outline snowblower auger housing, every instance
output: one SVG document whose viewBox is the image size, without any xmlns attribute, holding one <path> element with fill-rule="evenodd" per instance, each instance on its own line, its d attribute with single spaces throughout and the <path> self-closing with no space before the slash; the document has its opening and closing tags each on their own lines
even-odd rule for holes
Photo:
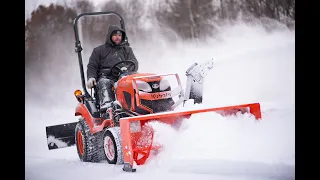
<svg viewBox="0 0 320 180">
<path fill-rule="evenodd" d="M 192 100 L 194 104 L 201 104 L 203 96 L 203 87 L 204 79 L 208 72 L 212 69 L 214 64 L 212 59 L 201 64 L 195 63 L 186 70 L 187 81 L 185 89 L 182 88 L 181 82 L 178 74 L 161 74 L 130 72 L 126 66 L 131 63 L 127 60 L 117 64 L 112 68 L 122 69 L 118 79 L 113 88 L 116 95 L 116 99 L 107 111 L 109 114 L 109 119 L 104 119 L 99 107 L 95 89 L 93 94 L 88 92 L 85 85 L 85 79 L 81 53 L 82 49 L 79 37 L 77 23 L 80 17 L 84 16 L 101 15 L 116 15 L 120 20 L 121 27 L 125 30 L 125 26 L 124 21 L 121 15 L 115 12 L 109 11 L 105 12 L 100 12 L 84 13 L 77 16 L 74 21 L 75 42 L 76 52 L 78 56 L 82 86 L 82 90 L 75 90 L 74 95 L 78 103 L 75 109 L 75 115 L 80 117 L 78 121 L 69 123 L 50 126 L 46 126 L 48 149 L 54 149 L 76 145 L 78 155 L 81 161 L 88 162 L 97 162 L 104 160 L 111 164 L 123 164 L 123 171 L 134 172 L 135 170 L 134 166 L 144 164 L 147 160 L 151 151 L 161 149 L 161 145 L 153 144 L 154 131 L 148 122 L 155 121 L 159 121 L 179 128 L 182 120 L 190 118 L 193 114 L 209 112 L 214 112 L 224 116 L 248 113 L 254 116 L 256 120 L 261 119 L 260 103 L 243 104 L 232 106 L 190 110 L 178 110 L 177 107 L 184 107 L 186 101 Z"/>
</svg>

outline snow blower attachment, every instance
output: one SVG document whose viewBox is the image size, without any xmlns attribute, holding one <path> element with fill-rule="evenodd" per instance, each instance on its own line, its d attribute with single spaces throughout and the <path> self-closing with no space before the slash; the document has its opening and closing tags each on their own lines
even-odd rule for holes
<svg viewBox="0 0 320 180">
<path fill-rule="evenodd" d="M 140 165 L 144 164 L 152 150 L 157 150 L 162 147 L 158 145 L 153 146 L 153 141 L 154 133 L 152 128 L 148 124 L 148 122 L 157 121 L 175 126 L 176 127 L 180 125 L 179 121 L 190 118 L 192 114 L 202 113 L 207 112 L 216 112 L 223 115 L 234 115 L 239 112 L 244 113 L 250 113 L 254 115 L 257 120 L 261 118 L 260 106 L 258 102 L 253 104 L 246 104 L 234 106 L 223 107 L 194 110 L 175 112 L 169 112 L 159 113 L 141 116 L 131 117 L 121 119 L 120 124 L 122 143 L 122 150 L 124 158 L 124 171 L 134 171 L 133 166 L 135 164 Z"/>
<path fill-rule="evenodd" d="M 46 127 L 48 146 L 49 150 L 76 145 L 76 147 L 80 160 L 86 162 L 97 162 L 104 160 L 111 164 L 123 164 L 123 170 L 129 172 L 135 172 L 134 165 L 143 165 L 147 160 L 152 151 L 158 151 L 162 146 L 153 142 L 154 132 L 149 123 L 155 121 L 172 125 L 174 128 L 178 128 L 182 121 L 190 118 L 193 114 L 206 113 L 211 112 L 226 116 L 248 113 L 254 116 L 256 120 L 261 119 L 260 103 L 243 104 L 232 106 L 188 110 L 184 109 L 186 101 L 192 100 L 194 104 L 201 104 L 203 97 L 203 89 L 204 79 L 208 72 L 214 66 L 213 59 L 201 64 L 195 63 L 186 71 L 187 81 L 185 90 L 182 87 L 181 82 L 178 74 L 160 74 L 129 72 L 128 69 L 132 69 L 133 63 L 128 60 L 119 62 L 111 68 L 111 73 L 114 70 L 120 70 L 117 83 L 114 85 L 113 90 L 116 95 L 116 99 L 107 111 L 109 118 L 105 119 L 103 113 L 99 111 L 98 101 L 95 89 L 93 94 L 89 94 L 86 88 L 81 55 L 82 48 L 79 39 L 77 27 L 77 21 L 81 16 L 102 14 L 111 15 L 117 15 L 120 19 L 121 26 L 125 30 L 123 18 L 115 12 L 97 12 L 80 14 L 75 20 L 74 25 L 76 44 L 76 51 L 78 54 L 83 92 L 80 90 L 76 90 L 74 95 L 78 103 L 75 109 L 75 116 L 80 116 L 79 121 L 70 123 Z"/>
</svg>

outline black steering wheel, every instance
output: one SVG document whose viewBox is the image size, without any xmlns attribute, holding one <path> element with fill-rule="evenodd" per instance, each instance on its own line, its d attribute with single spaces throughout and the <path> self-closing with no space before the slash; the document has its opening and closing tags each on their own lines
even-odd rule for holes
<svg viewBox="0 0 320 180">
<path fill-rule="evenodd" d="M 129 60 L 123 60 L 125 61 L 121 61 L 117 63 L 112 67 L 110 69 L 112 77 L 113 76 L 118 77 L 122 74 L 124 73 L 124 71 L 130 72 L 134 71 L 135 67 L 135 63 L 133 61 Z M 119 64 L 123 64 L 125 65 L 120 68 L 119 69 L 118 65 L 121 65 Z M 126 67 L 126 69 L 124 70 L 121 69 L 124 67 Z"/>
</svg>

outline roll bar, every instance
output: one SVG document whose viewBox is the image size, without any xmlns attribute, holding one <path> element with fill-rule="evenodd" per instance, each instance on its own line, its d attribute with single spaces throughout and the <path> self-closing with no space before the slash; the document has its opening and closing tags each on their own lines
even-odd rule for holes
<svg viewBox="0 0 320 180">
<path fill-rule="evenodd" d="M 92 98 L 90 94 L 88 92 L 86 88 L 85 81 L 84 71 L 83 66 L 82 56 L 81 51 L 83 50 L 79 37 L 78 25 L 78 21 L 81 17 L 86 16 L 106 15 L 115 15 L 119 17 L 120 19 L 120 23 L 121 27 L 125 32 L 125 25 L 123 17 L 118 13 L 113 11 L 106 11 L 102 12 L 94 12 L 82 13 L 80 14 L 75 18 L 73 23 L 75 36 L 75 51 L 78 55 L 78 56 L 80 71 L 82 86 L 84 93 L 86 97 Z"/>
</svg>

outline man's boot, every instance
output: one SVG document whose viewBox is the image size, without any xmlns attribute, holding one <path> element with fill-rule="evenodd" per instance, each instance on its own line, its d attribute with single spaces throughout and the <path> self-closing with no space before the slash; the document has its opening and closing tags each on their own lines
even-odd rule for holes
<svg viewBox="0 0 320 180">
<path fill-rule="evenodd" d="M 100 112 L 102 116 L 103 119 L 109 119 L 110 117 L 108 110 L 108 108 L 112 108 L 112 101 L 108 101 L 110 102 L 105 102 L 104 104 L 100 106 Z"/>
</svg>

